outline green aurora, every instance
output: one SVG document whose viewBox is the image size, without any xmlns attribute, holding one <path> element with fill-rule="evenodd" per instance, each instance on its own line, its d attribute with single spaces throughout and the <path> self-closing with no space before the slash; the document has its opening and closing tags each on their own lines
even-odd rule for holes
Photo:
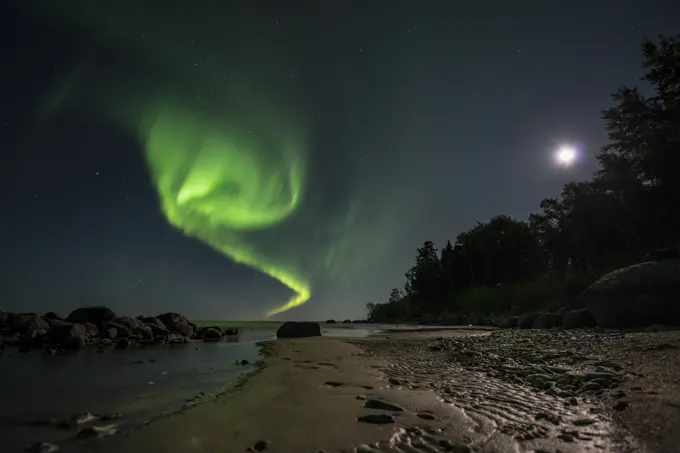
<svg viewBox="0 0 680 453">
<path fill-rule="evenodd" d="M 270 228 L 277 225 L 291 215 L 300 206 L 304 181 L 304 164 L 299 144 L 284 137 L 278 138 L 279 155 L 276 160 L 262 158 L 267 154 L 261 141 L 256 139 L 259 135 L 251 134 L 239 139 L 238 135 L 225 132 L 225 126 L 215 120 L 187 121 L 186 114 L 181 114 L 181 109 L 171 107 L 166 109 L 152 109 L 150 126 L 144 134 L 145 151 L 152 177 L 160 197 L 163 212 L 169 222 L 189 236 L 195 237 L 227 255 L 236 262 L 252 267 L 278 280 L 296 292 L 286 303 L 265 313 L 268 317 L 305 303 L 310 297 L 309 283 L 300 277 L 294 270 L 268 260 L 247 243 L 239 232 Z"/>
<path fill-rule="evenodd" d="M 42 114 L 50 114 L 79 97 L 88 99 L 100 113 L 136 134 L 143 146 L 150 175 L 159 196 L 161 208 L 168 222 L 188 236 L 198 239 L 236 262 L 253 268 L 277 280 L 292 290 L 293 294 L 285 303 L 266 310 L 265 316 L 270 317 L 305 303 L 311 297 L 311 285 L 291 261 L 263 248 L 255 234 L 280 226 L 300 208 L 305 187 L 306 158 L 302 129 L 291 121 L 296 115 L 276 102 L 275 97 L 242 76 L 240 80 L 227 76 L 233 72 L 213 63 L 210 77 L 203 76 L 199 83 L 212 86 L 210 100 L 198 106 L 178 85 L 190 86 L 193 78 L 174 68 L 173 84 L 163 81 L 152 85 L 141 77 L 130 83 L 130 74 L 122 74 L 119 81 L 109 75 L 88 86 L 84 63 L 63 77 L 41 108 Z M 70 27 L 82 28 L 108 45 L 129 47 L 131 51 L 144 54 L 149 50 L 139 48 L 139 35 L 133 32 L 132 22 L 123 28 L 116 26 L 122 21 L 139 21 L 138 26 L 148 29 L 152 23 L 159 37 L 158 44 L 147 58 L 164 66 L 178 61 L 177 54 L 191 60 L 191 47 L 166 44 L 190 41 L 168 39 L 174 32 L 171 26 L 143 20 L 136 12 L 109 4 L 94 8 L 85 2 L 75 2 L 65 6 L 40 6 L 40 12 L 55 14 Z M 89 92 L 83 94 L 80 85 L 87 86 Z"/>
<path fill-rule="evenodd" d="M 85 51 L 55 85 L 40 109 L 44 117 L 72 105 L 87 103 L 100 115 L 134 133 L 142 146 L 161 209 L 168 222 L 189 237 L 195 238 L 236 262 L 255 269 L 281 282 L 293 292 L 290 298 L 264 309 L 267 318 L 303 304 L 312 296 L 313 283 L 322 283 L 327 294 L 349 287 L 358 292 L 372 284 L 367 272 L 381 265 L 404 221 L 394 223 L 407 198 L 394 195 L 396 189 L 376 182 L 373 167 L 351 163 L 351 173 L 335 176 L 347 192 L 345 205 L 328 206 L 324 190 L 333 184 L 315 170 L 313 158 L 320 150 L 309 150 L 317 107 L 299 109 L 301 97 L 282 68 L 288 66 L 287 50 L 294 42 L 267 36 L 267 30 L 226 28 L 219 17 L 202 14 L 200 30 L 187 24 L 181 13 L 165 9 L 166 3 L 149 1 L 149 8 L 139 9 L 136 2 L 21 2 L 47 21 L 79 35 Z M 106 66 L 109 48 L 133 62 Z M 370 145 L 343 143 L 364 155 Z M 398 157 L 380 167 L 382 173 L 399 164 Z M 352 124 L 337 123 L 337 140 L 343 140 L 342 129 Z M 218 42 L 222 45 L 204 45 L 198 52 L 193 42 Z M 157 20 L 160 10 L 164 19 Z M 246 39 L 247 49 L 240 45 Z"/>
</svg>

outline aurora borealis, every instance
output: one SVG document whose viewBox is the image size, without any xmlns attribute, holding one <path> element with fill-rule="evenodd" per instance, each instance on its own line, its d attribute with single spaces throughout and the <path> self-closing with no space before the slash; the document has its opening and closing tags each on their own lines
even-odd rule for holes
<svg viewBox="0 0 680 453">
<path fill-rule="evenodd" d="M 542 198 L 558 193 L 565 181 L 588 176 L 592 167 L 555 168 L 552 153 L 557 143 L 579 142 L 592 151 L 605 140 L 599 117 L 613 86 L 639 77 L 637 46 L 641 37 L 676 30 L 663 14 L 624 7 L 613 11 L 594 4 L 577 13 L 555 5 L 499 5 L 493 15 L 481 4 L 400 1 L 332 2 L 287 0 L 172 2 L 165 0 L 67 1 L 9 0 L 2 15 L 5 46 L 14 46 L 2 92 L 2 212 L 8 219 L 0 236 L 1 255 L 0 293 L 5 309 L 53 310 L 55 301 L 67 308 L 100 302 L 130 313 L 176 311 L 203 318 L 280 319 L 361 318 L 366 302 L 386 300 L 392 287 L 401 286 L 417 247 L 427 238 L 439 243 L 500 212 L 524 219 Z"/>
<path fill-rule="evenodd" d="M 284 264 L 270 262 L 263 252 L 258 251 L 243 233 L 276 227 L 296 210 L 301 202 L 304 183 L 304 158 L 297 143 L 287 141 L 285 137 L 271 137 L 270 146 L 280 150 L 275 159 L 266 155 L 267 146 L 257 142 L 254 135 L 235 134 L 226 127 L 196 118 L 190 122 L 169 107 L 167 111 L 151 111 L 152 122 L 145 134 L 145 148 L 150 169 L 161 200 L 163 211 L 171 224 L 187 234 L 205 242 L 237 262 L 254 268 L 283 283 L 295 293 L 285 304 L 268 311 L 265 316 L 277 314 L 306 302 L 310 296 L 309 283 Z"/>
</svg>

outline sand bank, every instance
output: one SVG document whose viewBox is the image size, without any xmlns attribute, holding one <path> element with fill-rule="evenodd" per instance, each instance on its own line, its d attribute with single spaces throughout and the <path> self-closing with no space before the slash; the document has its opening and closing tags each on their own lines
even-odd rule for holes
<svg viewBox="0 0 680 453">
<path fill-rule="evenodd" d="M 656 444 L 649 450 L 620 427 L 630 422 L 632 416 L 609 411 L 602 396 L 580 394 L 569 398 L 546 394 L 521 381 L 514 382 L 494 376 L 484 370 L 473 369 L 454 359 L 440 346 L 467 341 L 474 332 L 439 332 L 439 338 L 433 338 L 433 332 L 388 334 L 373 339 L 345 340 L 334 338 L 309 338 L 266 343 L 265 368 L 227 396 L 177 415 L 160 420 L 108 445 L 106 451 L 133 453 L 240 452 L 263 447 L 266 452 L 292 453 L 317 452 L 497 452 L 589 452 L 666 451 L 664 444 Z M 358 420 L 368 415 L 375 416 L 368 423 Z M 519 364 L 531 362 L 530 356 L 517 360 Z M 497 356 L 498 349 L 489 348 L 488 354 Z"/>
</svg>

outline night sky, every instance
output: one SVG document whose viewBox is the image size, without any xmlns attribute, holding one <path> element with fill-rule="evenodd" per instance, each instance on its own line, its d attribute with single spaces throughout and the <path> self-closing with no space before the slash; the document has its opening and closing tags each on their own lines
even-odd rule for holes
<svg viewBox="0 0 680 453">
<path fill-rule="evenodd" d="M 428 238 L 440 244 L 497 213 L 526 219 L 543 198 L 557 196 L 568 180 L 588 178 L 596 166 L 593 156 L 606 140 L 600 111 L 612 104 L 610 96 L 620 84 L 636 84 L 642 74 L 639 44 L 644 37 L 678 33 L 680 26 L 674 1 L 616 1 L 565 2 L 449 1 L 264 1 L 95 0 L 66 2 L 4 1 L 1 13 L 4 57 L 0 120 L 1 140 L 0 309 L 66 313 L 79 306 L 106 304 L 123 316 L 175 310 L 195 319 L 262 319 L 268 312 L 311 296 L 307 302 L 272 319 L 363 318 L 366 302 L 386 300 L 392 287 L 401 287 L 417 247 Z M 557 167 L 552 153 L 562 143 L 574 144 L 581 154 L 572 168 Z"/>
</svg>

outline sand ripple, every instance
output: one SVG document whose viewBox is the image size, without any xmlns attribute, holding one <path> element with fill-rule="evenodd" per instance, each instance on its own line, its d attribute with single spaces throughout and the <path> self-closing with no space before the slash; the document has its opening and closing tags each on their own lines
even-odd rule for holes
<svg viewBox="0 0 680 453">
<path fill-rule="evenodd" d="M 560 397 L 542 392 L 525 384 L 517 384 L 491 376 L 485 372 L 472 370 L 424 341 L 395 340 L 355 341 L 370 356 L 388 357 L 385 367 L 381 369 L 389 386 L 407 392 L 429 389 L 436 394 L 439 400 L 447 406 L 446 422 L 437 427 L 430 424 L 411 426 L 399 430 L 390 441 L 373 446 L 365 451 L 401 452 L 477 451 L 486 453 L 497 452 L 607 452 L 640 451 L 627 442 L 628 446 L 620 444 L 621 434 L 607 413 L 595 402 Z"/>
</svg>

